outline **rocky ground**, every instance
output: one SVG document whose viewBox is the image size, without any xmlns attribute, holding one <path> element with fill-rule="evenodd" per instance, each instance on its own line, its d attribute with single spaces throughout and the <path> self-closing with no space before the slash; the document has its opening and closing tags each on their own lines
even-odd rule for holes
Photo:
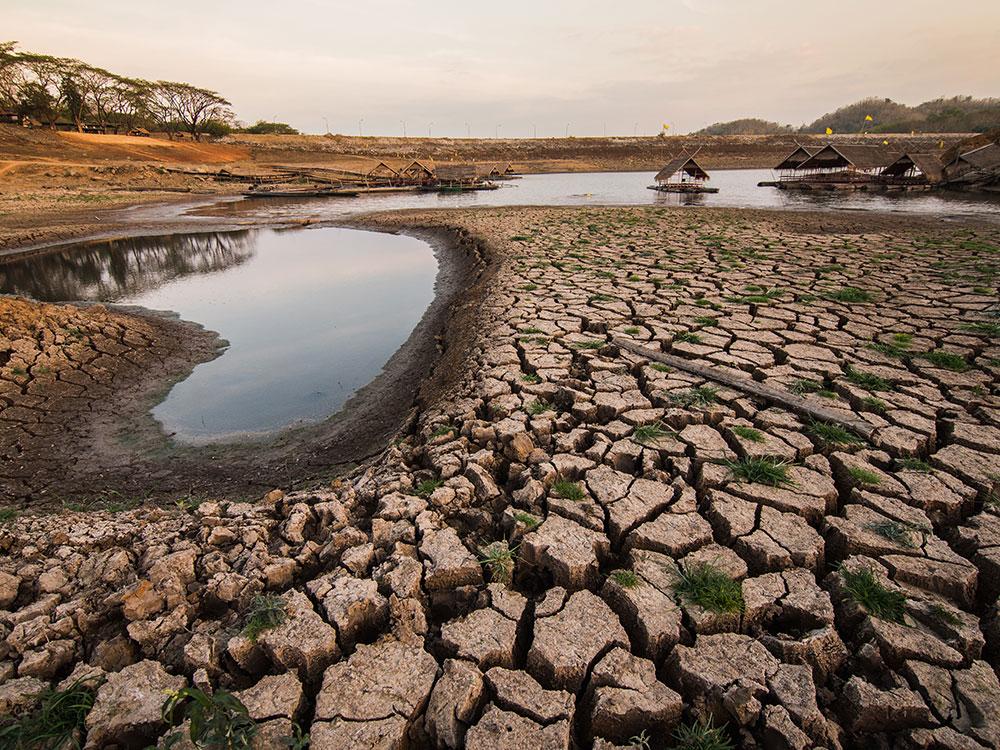
<svg viewBox="0 0 1000 750">
<path fill-rule="evenodd" d="M 254 504 L 211 500 L 196 507 L 9 518 L 0 531 L 0 715 L 24 715 L 48 686 L 82 688 L 95 694 L 81 738 L 88 748 L 167 746 L 163 693 L 185 687 L 234 693 L 258 726 L 255 747 L 280 747 L 298 724 L 316 749 L 421 747 L 466 748 L 667 747 L 713 723 L 733 746 L 777 748 L 843 747 L 990 748 L 1000 747 L 1000 617 L 1000 423 L 996 229 L 891 217 L 694 210 L 524 209 L 375 216 L 377 226 L 451 227 L 477 240 L 495 272 L 490 288 L 468 324 L 476 340 L 450 352 L 456 384 L 419 412 L 391 447 L 362 471 L 317 492 L 272 492 Z M 661 351 L 680 358 L 681 367 L 656 360 Z M 712 379 L 720 374 L 740 379 L 727 388 Z"/>
</svg>

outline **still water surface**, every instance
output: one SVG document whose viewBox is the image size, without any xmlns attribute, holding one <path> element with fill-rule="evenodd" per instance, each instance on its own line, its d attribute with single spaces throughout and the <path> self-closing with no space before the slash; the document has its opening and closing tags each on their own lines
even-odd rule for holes
<svg viewBox="0 0 1000 750">
<path fill-rule="evenodd" d="M 173 387 L 165 400 L 154 408 L 153 415 L 178 442 L 197 444 L 260 435 L 294 425 L 319 421 L 340 410 L 350 396 L 373 379 L 410 334 L 432 300 L 437 264 L 430 245 L 413 237 L 335 228 L 317 228 L 301 230 L 265 230 L 142 238 L 82 246 L 0 267 L 0 290 L 49 301 L 88 300 L 138 305 L 156 310 L 171 310 L 218 333 L 230 343 L 222 356 L 197 366 L 189 377 Z"/>
</svg>

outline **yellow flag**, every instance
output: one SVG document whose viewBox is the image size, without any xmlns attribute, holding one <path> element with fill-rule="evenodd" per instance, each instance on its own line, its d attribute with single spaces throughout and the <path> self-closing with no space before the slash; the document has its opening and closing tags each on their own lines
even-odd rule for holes
<svg viewBox="0 0 1000 750">
<path fill-rule="evenodd" d="M 866 115 L 865 117 L 865 121 L 869 122 L 873 121 L 873 117 L 870 115 Z"/>
<path fill-rule="evenodd" d="M 669 124 L 665 123 L 663 123 L 663 130 L 669 130 L 670 127 Z"/>
<path fill-rule="evenodd" d="M 940 141 L 939 142 L 939 148 L 944 148 L 944 144 L 945 145 L 943 140 L 942 140 Z"/>
<path fill-rule="evenodd" d="M 885 145 L 889 145 L 889 144 L 888 140 L 883 140 L 882 144 Z"/>
<path fill-rule="evenodd" d="M 828 127 L 827 126 L 825 131 L 827 135 L 829 135 L 833 134 L 833 132 L 832 128 Z"/>
</svg>

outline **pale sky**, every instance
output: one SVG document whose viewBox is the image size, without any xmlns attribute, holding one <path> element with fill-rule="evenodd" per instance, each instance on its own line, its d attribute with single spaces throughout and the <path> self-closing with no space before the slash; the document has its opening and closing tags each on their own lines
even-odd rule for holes
<svg viewBox="0 0 1000 750">
<path fill-rule="evenodd" d="M 752 115 L 798 125 L 865 96 L 884 96 L 910 105 L 945 95 L 1000 96 L 1000 0 L 573 0 L 367 0 L 355 2 L 312 0 L 0 0 L 0 39 L 18 39 L 22 49 L 78 58 L 119 73 L 151 79 L 182 80 L 219 91 L 231 100 L 240 120 L 279 119 L 309 133 L 331 132 L 399 135 L 414 135 L 504 137 L 583 135 L 652 133 L 668 122 L 672 133 L 688 132 L 717 121 Z"/>
</svg>

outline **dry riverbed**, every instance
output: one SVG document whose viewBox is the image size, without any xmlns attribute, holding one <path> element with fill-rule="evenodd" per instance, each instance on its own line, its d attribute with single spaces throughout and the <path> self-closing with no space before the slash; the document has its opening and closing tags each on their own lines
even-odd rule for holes
<svg viewBox="0 0 1000 750">
<path fill-rule="evenodd" d="M 259 725 L 257 747 L 273 747 L 297 724 L 310 733 L 313 750 L 382 747 L 668 747 L 677 728 L 711 720 L 736 747 L 973 747 L 999 746 L 1000 422 L 996 228 L 874 215 L 798 214 L 716 210 L 523 208 L 386 214 L 362 220 L 382 228 L 448 229 L 478 250 L 489 268 L 483 293 L 453 307 L 439 366 L 451 375 L 374 462 L 318 491 L 271 492 L 258 502 L 205 501 L 196 507 L 10 517 L 0 531 L 0 715 L 29 709 L 39 689 L 83 678 L 97 693 L 86 723 L 87 747 L 139 746 L 163 736 L 162 691 L 183 686 L 234 690 Z M 612 343 L 619 340 L 777 389 L 835 412 L 823 422 Z M 262 593 L 279 624 L 256 633 Z M 6 410 L 31 392 L 7 390 Z M 861 419 L 868 439 L 839 425 Z"/>
</svg>

